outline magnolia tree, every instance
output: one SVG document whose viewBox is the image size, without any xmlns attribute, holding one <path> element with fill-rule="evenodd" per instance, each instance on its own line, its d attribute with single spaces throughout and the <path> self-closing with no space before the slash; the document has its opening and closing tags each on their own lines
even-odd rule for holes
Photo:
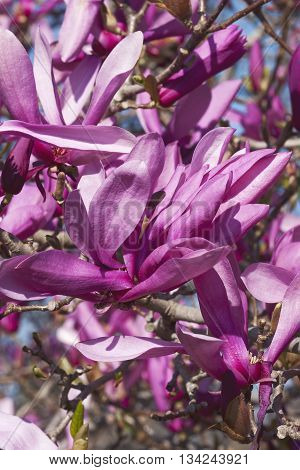
<svg viewBox="0 0 300 470">
<path fill-rule="evenodd" d="M 0 103 L 1 115 L 0 284 L 1 316 L 0 449 L 153 449 L 300 448 L 299 378 L 300 374 L 300 222 L 298 201 L 300 128 L 300 65 L 299 2 L 292 0 L 201 1 L 195 0 L 46 0 L 0 1 Z"/>
</svg>

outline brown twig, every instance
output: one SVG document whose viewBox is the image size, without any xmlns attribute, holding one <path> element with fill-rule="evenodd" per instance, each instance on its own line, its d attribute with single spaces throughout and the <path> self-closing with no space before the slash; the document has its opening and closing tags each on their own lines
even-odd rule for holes
<svg viewBox="0 0 300 470">
<path fill-rule="evenodd" d="M 173 322 L 180 321 L 194 322 L 195 323 L 200 324 L 204 321 L 201 313 L 199 309 L 180 304 L 171 300 L 167 300 L 150 297 L 139 299 L 134 302 L 135 304 L 149 309 L 159 313 L 164 317 L 168 319 Z"/>
<path fill-rule="evenodd" d="M 23 242 L 18 238 L 14 235 L 2 229 L 0 229 L 0 244 L 2 244 L 8 251 L 7 255 L 12 256 L 19 255 L 30 254 L 34 253 L 36 251 L 34 246 L 30 243 Z"/>
</svg>

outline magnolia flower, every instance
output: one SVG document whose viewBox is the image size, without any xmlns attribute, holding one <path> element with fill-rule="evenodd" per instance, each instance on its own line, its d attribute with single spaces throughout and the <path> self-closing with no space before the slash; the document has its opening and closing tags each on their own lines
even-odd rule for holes
<svg viewBox="0 0 300 470">
<path fill-rule="evenodd" d="M 86 57 L 83 62 L 84 66 L 74 71 L 66 82 L 64 91 L 67 97 L 63 102 L 59 97 L 58 90 L 53 78 L 53 66 L 50 47 L 45 36 L 38 30 L 36 41 L 34 68 L 25 50 L 16 37 L 9 31 L 1 30 L 0 35 L 0 47 L 3 52 L 0 62 L 0 97 L 13 118 L 18 120 L 3 122 L 0 128 L 0 135 L 20 137 L 6 161 L 2 174 L 2 186 L 7 193 L 19 193 L 27 176 L 30 157 L 33 151 L 38 160 L 42 161 L 43 165 L 35 168 L 36 172 L 52 164 L 63 163 L 78 163 L 78 149 L 81 164 L 90 159 L 94 152 L 107 153 L 128 153 L 136 141 L 135 137 L 124 129 L 110 126 L 97 126 L 113 97 L 129 75 L 138 60 L 142 47 L 143 38 L 140 32 L 131 34 L 115 47 L 98 72 L 98 64 L 94 57 Z M 95 86 L 90 104 L 82 125 L 68 125 L 76 120 L 92 90 L 95 81 Z M 38 106 L 38 95 L 43 108 L 45 116 L 41 115 Z M 72 86 L 80 80 L 79 88 Z M 132 54 L 126 54 L 129 47 Z"/>
<path fill-rule="evenodd" d="M 196 148 L 191 162 L 188 166 L 178 165 L 173 175 L 169 172 L 169 162 L 165 162 L 163 141 L 158 134 L 149 134 L 141 137 L 123 164 L 116 168 L 105 179 L 103 173 L 86 175 L 83 187 L 70 193 L 65 205 L 65 225 L 76 246 L 93 262 L 80 261 L 75 255 L 55 250 L 38 253 L 32 256 L 18 256 L 2 262 L 0 272 L 2 296 L 19 300 L 34 299 L 48 295 L 60 294 L 92 299 L 109 303 L 115 300 L 128 301 L 153 293 L 171 290 L 207 271 L 229 254 L 231 245 L 241 238 L 245 232 L 266 214 L 269 206 L 252 204 L 274 180 L 290 158 L 290 154 L 274 155 L 273 150 L 263 150 L 247 154 L 239 154 L 221 164 L 229 140 L 233 132 L 230 128 L 219 128 L 206 134 Z M 163 189 L 164 198 L 157 204 L 153 195 Z M 59 263 L 62 268 L 58 272 L 54 267 Z"/>
<path fill-rule="evenodd" d="M 188 354 L 197 366 L 221 382 L 223 399 L 224 416 L 229 405 L 243 390 L 255 383 L 261 384 L 259 393 L 260 407 L 258 414 L 258 434 L 267 410 L 272 389 L 272 380 L 271 375 L 272 367 L 283 350 L 296 333 L 300 326 L 299 310 L 300 276 L 296 277 L 286 293 L 284 299 L 280 317 L 276 332 L 270 345 L 262 354 L 248 347 L 247 330 L 247 304 L 246 297 L 239 287 L 233 268 L 228 260 L 223 260 L 210 270 L 194 279 L 203 319 L 213 337 L 192 332 L 186 328 L 177 324 L 177 335 L 180 343 L 168 342 L 153 338 L 126 336 L 116 336 L 105 338 L 99 338 L 78 343 L 76 347 L 85 357 L 98 361 L 109 362 L 148 358 L 167 355 L 177 352 Z"/>
<path fill-rule="evenodd" d="M 164 169 L 161 173 L 155 189 L 157 191 L 163 190 L 163 198 L 152 210 L 148 210 L 143 229 L 143 237 L 139 236 L 141 227 L 137 227 L 136 233 L 124 244 L 124 260 L 128 271 L 133 278 L 141 279 L 151 271 L 150 261 L 165 259 L 169 251 L 192 249 L 193 243 L 200 248 L 199 243 L 208 247 L 210 242 L 222 246 L 234 244 L 256 223 L 268 212 L 268 206 L 253 203 L 272 183 L 288 162 L 291 154 L 280 154 L 275 156 L 272 150 L 267 150 L 238 154 L 226 161 L 222 162 L 228 143 L 233 133 L 231 128 L 219 128 L 209 132 L 200 140 L 193 154 L 191 163 L 185 166 L 176 163 L 177 155 L 176 146 L 169 148 Z M 133 292 L 140 292 L 144 283 L 141 283 L 124 296 L 128 299 Z"/>
<path fill-rule="evenodd" d="M 162 86 L 159 91 L 160 104 L 164 106 L 169 106 L 180 98 L 196 88 L 209 78 L 231 66 L 239 60 L 245 52 L 244 47 L 246 40 L 241 31 L 236 25 L 232 25 L 227 28 L 213 34 L 198 47 L 194 52 L 194 61 L 190 67 L 187 66 L 169 78 Z"/>
<path fill-rule="evenodd" d="M 124 261 L 116 255 L 123 244 L 133 232 L 143 236 L 142 224 L 147 206 L 156 187 L 156 183 L 164 164 L 164 148 L 161 137 L 155 134 L 149 134 L 141 138 L 128 157 L 127 161 L 111 173 L 94 192 L 92 185 L 82 197 L 79 190 L 73 191 L 66 201 L 65 222 L 67 230 L 79 249 L 95 264 L 78 259 L 75 255 L 56 250 L 38 253 L 32 256 L 17 256 L 9 260 L 2 261 L 0 271 L 1 285 L 0 290 L 3 296 L 21 300 L 41 298 L 50 295 L 61 294 L 91 299 L 110 303 L 114 301 L 116 294 L 121 301 L 139 297 L 162 290 L 168 291 L 204 272 L 228 254 L 231 249 L 227 246 L 217 246 L 201 238 L 185 238 L 175 240 L 150 254 L 144 263 L 137 283 L 130 263 L 131 253 L 124 250 Z M 59 263 L 60 269 L 54 269 Z"/>
</svg>

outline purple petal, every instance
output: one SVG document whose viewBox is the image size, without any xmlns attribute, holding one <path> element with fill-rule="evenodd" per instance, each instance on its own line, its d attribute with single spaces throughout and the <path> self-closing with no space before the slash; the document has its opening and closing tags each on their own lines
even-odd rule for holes
<svg viewBox="0 0 300 470">
<path fill-rule="evenodd" d="M 143 128 L 146 133 L 151 132 L 156 132 L 162 135 L 163 127 L 160 121 L 158 110 L 155 108 L 150 109 L 146 109 L 138 108 L 137 111 L 137 116 Z M 136 99 L 137 105 L 150 103 L 151 99 L 147 92 L 142 92 L 137 95 Z"/>
<path fill-rule="evenodd" d="M 16 271 L 16 267 L 24 260 L 28 258 L 29 257 L 25 255 L 20 256 L 16 256 L 10 259 L 0 261 L 0 297 L 4 299 L 11 299 L 23 301 L 30 300 L 37 300 L 46 297 L 40 293 L 36 290 L 34 286 L 30 285 L 30 280 L 28 283 L 28 279 L 18 276 L 18 272 Z"/>
<path fill-rule="evenodd" d="M 86 293 L 97 291 L 108 291 L 121 290 L 132 287 L 132 283 L 127 273 L 120 271 L 104 271 L 93 264 L 81 260 L 70 254 L 57 250 L 46 251 L 27 257 L 17 257 L 22 259 L 14 268 L 14 272 L 10 269 L 8 273 L 9 277 L 5 281 L 7 285 L 6 289 L 11 289 L 12 292 L 19 292 L 27 296 L 28 288 L 42 296 L 49 295 L 64 295 L 77 297 Z M 7 271 L 4 265 L 3 274 Z"/>
<path fill-rule="evenodd" d="M 246 40 L 241 31 L 236 25 L 232 25 L 219 32 L 214 33 L 197 48 L 193 51 L 195 60 L 191 66 L 182 69 L 170 77 L 162 86 L 159 93 L 161 106 L 169 106 L 186 94 L 201 85 L 204 81 L 231 66 L 242 57 L 245 52 L 245 44 Z"/>
<path fill-rule="evenodd" d="M 158 239 L 168 228 L 172 224 L 189 208 L 190 204 L 196 197 L 200 190 L 202 180 L 207 167 L 203 167 L 201 170 L 194 174 L 189 178 L 180 186 L 179 186 L 172 199 L 172 203 L 161 212 L 154 222 L 153 226 L 152 226 L 149 238 L 152 240 Z M 167 203 L 167 199 L 162 201 L 162 205 L 158 204 L 163 207 Z"/>
<path fill-rule="evenodd" d="M 299 331 L 300 329 L 300 275 L 297 275 L 292 281 L 285 293 L 282 304 L 279 321 L 271 344 L 264 354 L 264 360 L 274 363 L 288 344 Z"/>
<path fill-rule="evenodd" d="M 202 238 L 184 238 L 174 240 L 167 243 L 159 246 L 150 253 L 142 264 L 139 270 L 138 275 L 139 280 L 143 281 L 152 275 L 156 270 L 159 266 L 169 259 L 183 256 L 197 250 L 205 249 L 207 250 L 214 249 L 215 245 L 207 240 Z"/>
<path fill-rule="evenodd" d="M 219 263 L 212 269 L 193 280 L 196 287 L 201 310 L 204 320 L 212 334 L 216 337 L 226 341 L 223 348 L 223 355 L 226 362 L 227 366 L 235 370 L 243 377 L 248 377 L 249 363 L 247 345 L 247 320 L 245 311 L 237 282 L 233 271 L 229 261 L 225 259 Z"/>
<path fill-rule="evenodd" d="M 185 168 L 183 164 L 178 164 L 176 168 L 174 173 L 168 183 L 163 189 L 165 194 L 163 199 L 157 206 L 150 220 L 154 220 L 162 211 L 166 209 L 172 200 L 177 190 L 184 184 L 185 180 Z M 201 181 L 199 181 L 200 186 Z"/>
<path fill-rule="evenodd" d="M 80 194 L 85 206 L 87 211 L 88 211 L 91 202 L 97 190 L 101 187 L 105 180 L 105 173 L 102 162 L 97 160 L 94 160 L 84 166 L 79 183 L 78 184 L 77 189 L 80 190 Z"/>
<path fill-rule="evenodd" d="M 164 356 L 178 352 L 184 352 L 183 348 L 180 344 L 153 338 L 129 336 L 113 336 L 111 337 L 105 337 L 78 343 L 75 346 L 84 356 L 91 360 L 105 362 L 118 362 L 136 359 L 141 359 Z"/>
<path fill-rule="evenodd" d="M 147 361 L 147 376 L 153 395 L 158 411 L 167 411 L 170 406 L 169 394 L 167 390 L 167 385 L 172 377 L 172 373 L 171 366 L 169 362 L 171 358 L 165 357 L 153 357 Z"/>
<path fill-rule="evenodd" d="M 224 341 L 220 339 L 193 333 L 186 328 L 181 326 L 177 322 L 176 328 L 176 332 L 179 339 L 186 352 L 190 355 L 192 360 L 203 370 L 220 381 L 227 369 L 221 356 L 222 348 Z"/>
<path fill-rule="evenodd" d="M 98 262 L 98 257 L 94 256 L 93 252 L 92 231 L 89 220 L 87 211 L 79 190 L 70 191 L 65 203 L 64 214 L 64 221 L 67 232 L 77 248 L 87 256 L 91 255 L 95 262 Z"/>
<path fill-rule="evenodd" d="M 210 180 L 203 184 L 199 192 L 190 205 L 190 211 L 186 211 L 170 228 L 168 235 L 168 240 L 187 237 L 196 237 L 201 236 L 202 231 L 212 222 L 220 206 L 228 187 L 228 182 L 230 182 L 230 175 L 219 175 L 219 176 Z"/>
<path fill-rule="evenodd" d="M 5 121 L 0 126 L 0 134 L 11 134 L 20 136 L 29 137 L 54 145 L 61 148 L 68 148 L 78 150 L 101 151 L 112 153 L 129 153 L 136 142 L 136 138 L 130 133 L 124 129 L 112 126 L 84 126 L 76 125 L 66 126 L 44 125 L 35 125 L 20 121 Z"/>
<path fill-rule="evenodd" d="M 0 67 L 0 96 L 2 101 L 5 105 L 13 118 L 34 123 L 40 122 L 40 115 L 38 107 L 38 100 L 33 73 L 32 64 L 26 51 L 22 45 L 13 33 L 7 30 L 0 29 L 0 48 L 1 52 Z"/>
<path fill-rule="evenodd" d="M 150 185 L 148 169 L 145 164 L 140 160 L 133 160 L 122 165 L 113 172 L 105 181 L 93 198 L 90 205 L 89 218 L 93 234 L 93 242 L 99 258 L 104 263 L 110 263 L 109 259 L 112 257 L 117 250 L 133 231 L 139 222 L 144 212 L 150 193 Z"/>
<path fill-rule="evenodd" d="M 211 234 L 212 241 L 222 243 L 233 244 L 240 240 L 242 236 L 264 217 L 265 217 L 269 210 L 269 206 L 261 204 L 249 204 L 243 205 L 237 204 L 222 212 L 221 212 L 223 205 L 220 206 L 219 213 L 213 223 Z"/>
<path fill-rule="evenodd" d="M 51 219 L 56 208 L 56 203 L 52 196 L 48 192 L 45 203 L 41 194 L 35 184 L 26 184 L 21 193 L 13 198 L 8 207 L 7 210 L 0 223 L 1 228 L 13 234 L 19 238 L 24 239 L 34 234 L 37 230 L 41 228 Z"/>
<path fill-rule="evenodd" d="M 242 339 L 244 344 L 247 342 L 247 315 L 243 305 L 242 300 L 236 278 L 229 261 L 226 259 L 217 264 L 214 268 L 197 277 L 194 281 L 196 287 L 201 308 L 206 323 L 209 329 L 215 337 L 222 338 L 229 336 L 238 336 Z"/>
<path fill-rule="evenodd" d="M 155 188 L 156 192 L 157 191 L 167 188 L 166 187 L 175 173 L 176 169 L 181 163 L 181 159 L 179 149 L 178 142 L 172 142 L 166 146 L 165 151 L 165 158 L 164 165 L 163 169 L 158 177 Z"/>
<path fill-rule="evenodd" d="M 66 124 L 72 124 L 76 120 L 83 109 L 84 106 L 87 102 L 93 90 L 96 77 L 100 63 L 99 58 L 92 56 L 86 56 L 67 78 L 64 83 L 62 91 L 62 112 Z"/>
<path fill-rule="evenodd" d="M 80 338 L 82 340 L 87 340 L 96 338 L 100 335 L 106 335 L 105 329 L 98 319 L 99 315 L 99 311 L 96 311 L 95 307 L 91 303 L 87 302 L 81 302 L 77 307 L 74 313 L 76 319 L 76 323 L 78 323 Z"/>
<path fill-rule="evenodd" d="M 291 271 L 266 263 L 257 263 L 249 266 L 242 274 L 242 279 L 249 292 L 258 300 L 268 303 L 277 303 L 282 301 L 288 288 L 295 276 Z"/>
<path fill-rule="evenodd" d="M 137 62 L 141 53 L 143 44 L 143 36 L 141 32 L 136 32 L 129 35 L 118 44 L 112 51 L 102 65 L 97 77 L 96 83 L 91 102 L 84 121 L 85 124 L 96 124 L 100 121 L 113 98 L 130 74 Z"/>
<path fill-rule="evenodd" d="M 35 41 L 34 65 L 33 69 L 38 95 L 44 111 L 47 121 L 51 124 L 55 124 L 57 125 L 64 124 L 57 87 L 54 78 L 51 50 L 47 39 L 42 32 L 38 28 Z"/>
<path fill-rule="evenodd" d="M 276 266 L 281 267 L 293 272 L 293 273 L 298 274 L 300 269 L 300 242 L 293 242 L 281 247 L 276 257 Z"/>
<path fill-rule="evenodd" d="M 230 251 L 230 247 L 218 247 L 220 248 L 198 250 L 190 253 L 180 258 L 176 257 L 168 260 L 158 267 L 154 273 L 149 278 L 135 286 L 122 297 L 121 301 L 129 301 L 143 296 L 147 294 L 171 290 L 198 276 L 208 270 L 222 259 L 227 256 Z"/>
<path fill-rule="evenodd" d="M 218 165 L 222 159 L 223 156 L 227 148 L 229 142 L 234 132 L 234 130 L 230 128 L 224 128 L 220 127 L 207 133 L 200 141 L 196 147 L 192 157 L 192 161 L 190 167 L 190 177 L 197 172 L 202 168 L 204 164 L 208 165 L 210 169 Z"/>
<path fill-rule="evenodd" d="M 202 135 L 212 129 L 224 115 L 241 86 L 241 80 L 229 80 L 219 84 L 211 89 L 208 84 L 204 84 L 194 90 L 178 101 L 171 120 L 166 131 L 167 141 L 177 140 L 189 134 L 191 130 L 197 125 Z"/>
<path fill-rule="evenodd" d="M 239 168 L 234 168 L 229 165 L 226 170 L 233 171 L 233 183 L 227 194 L 227 199 L 231 206 L 233 202 L 237 203 L 239 202 L 245 204 L 251 203 L 261 197 L 273 183 L 288 163 L 291 157 L 291 153 L 281 153 L 268 155 L 260 154 L 260 151 L 254 152 L 252 157 L 251 153 L 247 154 L 239 158 Z"/>
<path fill-rule="evenodd" d="M 157 189 L 157 181 L 162 173 L 164 166 L 165 158 L 165 149 L 164 144 L 162 138 L 159 134 L 155 133 L 150 133 L 141 137 L 138 142 L 128 156 L 126 163 L 131 161 L 142 162 L 146 165 L 148 173 L 148 177 L 151 183 L 151 192 L 154 193 Z"/>
<path fill-rule="evenodd" d="M 1 412 L 0 413 L 0 448 L 4 450 L 57 450 L 57 446 L 53 443 L 45 433 L 34 424 L 25 421 L 18 417 Z"/>
<path fill-rule="evenodd" d="M 100 14 L 99 9 L 102 0 L 69 0 L 60 31 L 58 44 L 62 59 L 65 62 L 69 61 L 75 58 L 80 51 L 86 40 L 92 28 L 94 22 L 98 13 Z"/>
</svg>

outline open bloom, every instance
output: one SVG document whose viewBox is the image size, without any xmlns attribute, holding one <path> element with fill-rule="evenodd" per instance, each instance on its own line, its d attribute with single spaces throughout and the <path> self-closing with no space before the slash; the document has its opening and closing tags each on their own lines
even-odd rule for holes
<svg viewBox="0 0 300 470">
<path fill-rule="evenodd" d="M 2 262 L 0 271 L 1 285 L 0 290 L 4 296 L 18 300 L 24 300 L 41 296 L 61 294 L 85 298 L 90 294 L 92 298 L 107 304 L 115 300 L 128 301 L 153 293 L 171 290 L 207 271 L 230 253 L 230 246 L 267 213 L 268 206 L 252 203 L 275 179 L 290 158 L 289 154 L 274 154 L 273 150 L 264 150 L 246 154 L 238 154 L 229 160 L 221 162 L 233 131 L 228 128 L 219 128 L 206 134 L 196 148 L 191 162 L 188 166 L 178 165 L 175 170 L 171 160 L 165 161 L 163 140 L 156 134 L 148 134 L 140 138 L 124 163 L 110 171 L 106 178 L 103 171 L 85 175 L 77 190 L 70 193 L 65 205 L 65 224 L 70 237 L 91 262 L 79 260 L 75 255 L 54 250 L 29 256 L 16 257 Z M 58 262 L 66 267 L 58 271 L 54 268 Z M 158 202 L 155 195 L 163 194 L 162 200 Z"/>
<path fill-rule="evenodd" d="M 239 60 L 245 52 L 244 47 L 246 40 L 241 31 L 236 25 L 232 25 L 224 30 L 219 31 L 213 34 L 198 47 L 194 52 L 194 61 L 191 66 L 183 69 L 176 73 L 167 80 L 163 84 L 159 91 L 160 104 L 164 106 L 169 106 L 186 94 L 201 85 L 204 81 L 231 66 Z"/>
<path fill-rule="evenodd" d="M 269 404 L 272 387 L 271 373 L 273 364 L 300 327 L 299 307 L 300 277 L 296 277 L 285 296 L 277 329 L 270 345 L 262 354 L 248 347 L 247 330 L 247 303 L 245 295 L 240 288 L 233 269 L 229 260 L 223 260 L 211 269 L 194 280 L 204 321 L 213 336 L 197 334 L 177 324 L 177 335 L 180 343 L 168 342 L 153 338 L 122 336 L 106 338 L 97 338 L 76 344 L 76 348 L 89 359 L 106 362 L 112 362 L 133 359 L 148 358 L 180 352 L 190 355 L 192 361 L 211 376 L 220 381 L 222 385 L 223 407 L 225 412 L 228 406 L 241 392 L 254 383 L 260 383 L 260 407 L 258 415 L 258 423 L 260 428 Z"/>
<path fill-rule="evenodd" d="M 141 224 L 144 219 L 145 210 L 156 186 L 157 180 L 163 166 L 164 147 L 160 136 L 151 133 L 141 138 L 128 157 L 127 161 L 112 172 L 97 188 L 90 186 L 82 196 L 79 190 L 73 191 L 66 202 L 65 222 L 67 230 L 77 246 L 92 262 L 88 262 L 78 259 L 75 255 L 55 250 L 38 253 L 29 257 L 25 255 L 2 261 L 0 272 L 1 282 L 0 290 L 3 296 L 21 300 L 34 299 L 57 294 L 68 295 L 102 301 L 107 304 L 114 302 L 116 293 L 121 301 L 139 297 L 161 290 L 169 291 L 205 271 L 229 253 L 229 246 L 217 246 L 201 238 L 175 240 L 169 245 L 163 246 L 159 253 L 153 252 L 145 261 L 142 274 L 136 279 L 130 266 L 131 253 L 123 253 L 124 261 L 118 255 L 119 250 L 131 234 L 137 230 L 142 237 L 144 231 Z M 61 270 L 55 269 L 58 263 Z M 127 291 L 131 292 L 126 296 Z"/>
<path fill-rule="evenodd" d="M 81 158 L 80 164 L 90 160 L 92 155 L 102 158 L 109 153 L 129 153 L 136 141 L 135 137 L 124 129 L 112 126 L 97 125 L 102 118 L 113 97 L 129 75 L 138 60 L 142 47 L 143 38 L 140 32 L 134 33 L 121 41 L 106 59 L 99 71 L 99 60 L 88 55 L 66 80 L 62 100 L 59 96 L 58 89 L 53 77 L 53 65 L 50 47 L 45 36 L 39 30 L 36 38 L 34 68 L 32 65 L 26 51 L 16 37 L 10 31 L 0 30 L 0 45 L 3 52 L 0 62 L 0 97 L 12 117 L 17 120 L 3 122 L 0 128 L 0 134 L 20 138 L 6 160 L 2 175 L 2 186 L 7 193 L 19 193 L 27 176 L 31 153 L 43 164 L 34 168 L 34 173 L 52 164 L 65 163 L 79 163 L 78 154 Z M 95 82 L 95 85 L 90 105 L 81 125 L 74 125 L 93 88 Z M 45 116 L 41 115 L 38 105 L 38 96 L 43 107 Z M 132 54 L 126 54 L 129 47 Z"/>
</svg>

